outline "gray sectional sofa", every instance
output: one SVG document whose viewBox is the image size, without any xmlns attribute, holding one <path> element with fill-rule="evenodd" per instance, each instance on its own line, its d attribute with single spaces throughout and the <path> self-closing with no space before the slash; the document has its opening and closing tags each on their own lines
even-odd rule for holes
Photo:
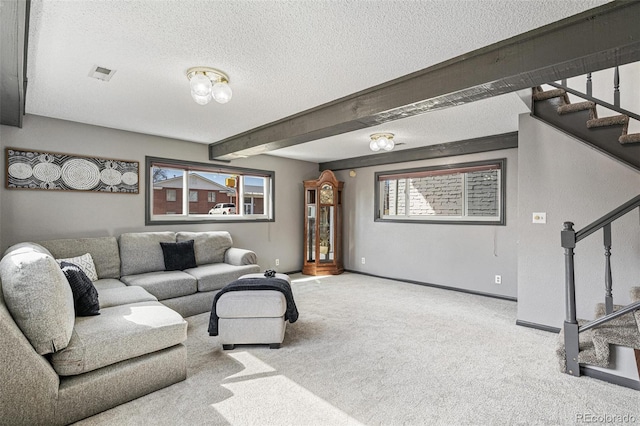
<svg viewBox="0 0 640 426">
<path fill-rule="evenodd" d="M 187 324 L 183 317 L 210 311 L 214 295 L 225 285 L 243 275 L 260 271 L 254 251 L 233 248 L 231 236 L 226 232 L 147 232 L 122 234 L 118 239 L 111 237 L 55 240 L 17 244 L 8 249 L 0 262 L 0 373 L 0 424 L 68 424 L 185 379 L 187 353 L 183 343 L 186 339 Z M 87 253 L 91 255 L 98 278 L 93 283 L 99 295 L 100 316 L 75 317 L 72 290 L 56 259 L 73 258 Z M 196 267 L 166 272 L 161 243 L 174 243 L 193 240 Z"/>
</svg>

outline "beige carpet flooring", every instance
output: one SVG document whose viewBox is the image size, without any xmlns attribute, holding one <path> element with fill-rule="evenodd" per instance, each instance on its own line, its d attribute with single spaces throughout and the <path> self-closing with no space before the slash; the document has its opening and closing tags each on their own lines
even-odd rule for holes
<svg viewBox="0 0 640 426">
<path fill-rule="evenodd" d="M 517 303 L 354 274 L 346 273 L 338 276 L 320 277 L 293 275 L 293 289 L 300 316 L 297 322 L 288 326 L 282 349 L 272 351 L 266 346 L 238 346 L 232 351 L 223 351 L 217 339 L 207 335 L 208 314 L 190 317 L 187 344 L 189 355 L 187 380 L 84 420 L 79 425 L 391 425 L 557 425 L 580 424 L 595 416 L 634 416 L 635 422 L 640 422 L 640 392 L 585 377 L 577 378 L 559 373 L 555 354 L 556 334 L 515 326 Z"/>
</svg>

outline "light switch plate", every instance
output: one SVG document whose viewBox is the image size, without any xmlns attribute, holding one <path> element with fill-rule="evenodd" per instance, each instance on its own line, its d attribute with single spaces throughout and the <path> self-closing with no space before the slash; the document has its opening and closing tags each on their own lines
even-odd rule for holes
<svg viewBox="0 0 640 426">
<path fill-rule="evenodd" d="M 546 212 L 534 212 L 532 215 L 532 223 L 537 224 L 546 224 Z"/>
</svg>

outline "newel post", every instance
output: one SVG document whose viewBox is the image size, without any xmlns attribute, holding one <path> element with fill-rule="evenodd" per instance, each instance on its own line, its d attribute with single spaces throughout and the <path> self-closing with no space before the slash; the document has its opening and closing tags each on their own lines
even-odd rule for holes
<svg viewBox="0 0 640 426">
<path fill-rule="evenodd" d="M 576 235 L 572 222 L 565 222 L 561 235 L 561 242 L 564 249 L 565 261 L 565 294 L 566 316 L 564 324 L 565 358 L 566 356 L 566 373 L 576 376 L 580 376 L 580 372 L 578 360 L 579 348 L 579 329 L 576 314 L 575 287 L 574 262 L 574 250 L 576 242 Z"/>
</svg>

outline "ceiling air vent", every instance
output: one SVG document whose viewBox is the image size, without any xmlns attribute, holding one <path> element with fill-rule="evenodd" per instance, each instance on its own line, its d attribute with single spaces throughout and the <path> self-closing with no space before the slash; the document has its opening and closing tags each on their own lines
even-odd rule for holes
<svg viewBox="0 0 640 426">
<path fill-rule="evenodd" d="M 90 77 L 105 81 L 109 81 L 113 75 L 116 71 L 117 70 L 111 70 L 103 67 L 97 66 L 93 66 L 89 74 Z"/>
</svg>

